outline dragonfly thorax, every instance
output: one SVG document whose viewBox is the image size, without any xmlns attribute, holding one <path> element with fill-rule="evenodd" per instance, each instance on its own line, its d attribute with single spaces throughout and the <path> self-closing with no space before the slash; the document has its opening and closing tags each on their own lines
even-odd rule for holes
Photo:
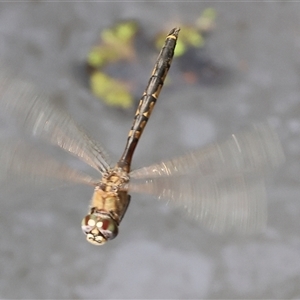
<svg viewBox="0 0 300 300">
<path fill-rule="evenodd" d="M 100 182 L 95 188 L 91 203 L 89 214 L 82 220 L 82 230 L 86 235 L 89 242 L 96 245 L 102 245 L 108 240 L 114 239 L 118 233 L 118 227 L 128 205 L 129 201 L 125 187 L 125 186 L 129 181 L 128 173 L 117 167 L 116 167 L 105 174 Z"/>
<path fill-rule="evenodd" d="M 103 191 L 112 192 L 116 192 L 121 189 L 124 190 L 124 186 L 129 182 L 129 177 L 128 173 L 117 166 L 116 167 L 110 170 L 106 173 L 103 176 L 99 184 L 99 186 Z"/>
</svg>

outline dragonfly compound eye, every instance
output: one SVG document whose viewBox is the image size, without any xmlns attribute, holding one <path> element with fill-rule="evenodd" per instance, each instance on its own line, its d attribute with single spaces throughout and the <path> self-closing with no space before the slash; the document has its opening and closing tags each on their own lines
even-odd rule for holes
<svg viewBox="0 0 300 300">
<path fill-rule="evenodd" d="M 118 226 L 114 220 L 109 216 L 105 214 L 99 213 L 93 213 L 86 216 L 82 221 L 82 230 L 86 235 L 89 242 L 95 245 L 102 245 L 108 240 L 114 239 L 118 233 Z"/>
</svg>

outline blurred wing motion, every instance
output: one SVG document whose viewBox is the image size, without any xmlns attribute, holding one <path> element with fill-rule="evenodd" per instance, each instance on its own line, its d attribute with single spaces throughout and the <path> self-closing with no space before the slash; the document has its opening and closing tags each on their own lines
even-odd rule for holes
<svg viewBox="0 0 300 300">
<path fill-rule="evenodd" d="M 250 130 L 237 134 L 233 134 L 229 139 L 220 144 L 216 143 L 207 146 L 177 158 L 135 170 L 130 173 L 131 178 L 139 179 L 140 178 L 152 178 L 166 176 L 189 174 L 194 172 L 200 175 L 205 176 L 210 175 L 227 176 L 237 172 L 265 172 L 273 169 L 282 163 L 284 157 L 281 145 L 276 133 L 266 124 L 259 124 L 253 126 Z"/>
<path fill-rule="evenodd" d="M 11 179 L 17 182 L 31 183 L 33 182 L 39 184 L 46 184 L 51 179 L 56 179 L 74 183 L 78 183 L 91 185 L 95 185 L 97 183 L 93 178 L 86 174 L 75 170 L 66 165 L 59 162 L 38 151 L 35 146 L 30 146 L 22 142 L 6 142 L 0 145 L 0 162 L 1 166 L 0 170 L 1 174 L 0 178 L 7 179 Z"/>
<path fill-rule="evenodd" d="M 266 221 L 266 198 L 264 180 L 266 174 L 283 162 L 284 158 L 283 152 L 277 136 L 268 125 L 261 124 L 246 132 L 231 136 L 229 140 L 219 144 L 215 144 L 174 159 L 137 170 L 130 173 L 131 179 L 129 187 L 131 192 L 146 193 L 168 200 L 177 206 L 184 207 L 192 217 L 201 221 L 211 229 L 219 232 L 233 230 L 245 233 L 255 232 L 263 227 Z"/>
<path fill-rule="evenodd" d="M 65 113 L 53 107 L 48 101 L 46 96 L 37 92 L 31 84 L 19 80 L 0 73 L 0 101 L 1 113 L 13 117 L 19 126 L 34 136 L 55 145 L 76 156 L 89 165 L 103 174 L 110 168 L 108 161 L 103 149 L 88 137 L 84 132 L 80 130 L 71 118 Z"/>
</svg>

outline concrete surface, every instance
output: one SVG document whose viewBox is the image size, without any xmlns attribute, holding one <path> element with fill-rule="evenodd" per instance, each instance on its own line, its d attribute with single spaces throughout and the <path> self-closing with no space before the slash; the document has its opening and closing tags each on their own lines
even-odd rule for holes
<svg viewBox="0 0 300 300">
<path fill-rule="evenodd" d="M 0 298 L 44 299 L 149 298 L 256 298 L 300 298 L 300 240 L 299 229 L 300 201 L 300 171 L 299 164 L 300 142 L 300 26 L 300 3 L 285 1 L 269 2 L 210 2 L 218 14 L 216 28 L 208 42 L 207 49 L 211 58 L 231 69 L 232 78 L 226 83 L 217 87 L 189 86 L 175 90 L 167 89 L 162 92 L 160 100 L 136 153 L 134 167 L 146 165 L 224 137 L 252 123 L 267 119 L 276 127 L 283 144 L 287 159 L 286 163 L 270 181 L 268 186 L 269 218 L 267 229 L 260 234 L 248 237 L 224 236 L 215 235 L 162 203 L 149 198 L 135 197 L 123 222 L 118 238 L 105 246 L 97 248 L 87 243 L 80 229 L 80 222 L 86 211 L 92 192 L 89 187 L 69 186 L 52 188 L 21 185 L 14 182 L 2 182 L 0 205 Z M 107 107 L 91 97 L 75 77 L 72 66 L 84 59 L 99 30 L 119 19 L 134 18 L 141 21 L 149 37 L 162 28 L 170 28 L 178 22 L 192 22 L 209 3 L 203 2 L 168 2 L 161 1 L 127 2 L 52 2 L 30 1 L 21 3 L 6 2 L 0 3 L 0 52 L 6 61 L 15 64 L 42 88 L 48 91 L 56 104 L 67 110 L 76 120 L 116 158 L 121 154 L 131 122 L 131 117 Z M 12 134 L 1 120 L 1 140 Z M 199 129 L 190 137 L 186 131 L 194 125 Z M 73 158 L 68 158 L 70 164 L 78 164 Z"/>
</svg>

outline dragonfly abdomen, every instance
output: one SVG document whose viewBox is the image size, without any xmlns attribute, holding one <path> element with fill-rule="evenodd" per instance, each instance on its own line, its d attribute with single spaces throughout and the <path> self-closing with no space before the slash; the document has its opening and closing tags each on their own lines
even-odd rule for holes
<svg viewBox="0 0 300 300">
<path fill-rule="evenodd" d="M 122 168 L 128 172 L 130 171 L 130 166 L 133 154 L 137 144 L 146 125 L 162 88 L 165 79 L 170 67 L 174 53 L 175 48 L 178 35 L 180 28 L 173 28 L 170 32 L 166 38 L 165 43 L 161 50 L 144 93 L 139 103 L 135 116 L 133 124 L 129 133 L 126 146 L 123 154 L 118 164 L 118 166 Z"/>
</svg>

